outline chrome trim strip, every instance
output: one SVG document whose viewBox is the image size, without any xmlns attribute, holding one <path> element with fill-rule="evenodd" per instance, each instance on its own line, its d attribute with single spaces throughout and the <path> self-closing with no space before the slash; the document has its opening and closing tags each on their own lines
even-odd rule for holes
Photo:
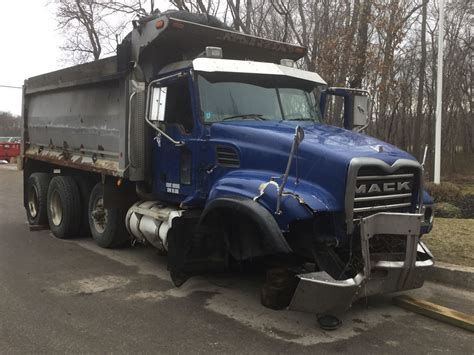
<svg viewBox="0 0 474 355">
<path fill-rule="evenodd" d="M 406 178 L 410 178 L 414 177 L 414 174 L 396 174 L 392 175 L 374 176 L 358 176 L 357 178 L 358 182 L 360 180 L 384 180 L 391 179 Z"/>
<path fill-rule="evenodd" d="M 400 198 L 411 197 L 412 195 L 412 193 L 406 193 L 404 194 L 382 195 L 378 196 L 360 197 L 358 197 L 354 199 L 354 202 L 373 201 L 383 200 L 388 199 L 395 199 Z"/>
<path fill-rule="evenodd" d="M 373 206 L 368 207 L 354 208 L 354 212 L 360 212 L 375 211 L 399 208 L 406 207 L 408 207 L 412 205 L 411 201 L 410 203 L 404 203 L 387 205 Z"/>
</svg>

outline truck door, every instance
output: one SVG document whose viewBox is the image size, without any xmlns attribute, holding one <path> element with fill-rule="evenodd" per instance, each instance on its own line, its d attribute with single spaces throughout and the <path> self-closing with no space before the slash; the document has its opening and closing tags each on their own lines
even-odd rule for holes
<svg viewBox="0 0 474 355">
<path fill-rule="evenodd" d="M 195 137 L 196 131 L 194 126 L 191 83 L 189 76 L 182 76 L 161 82 L 155 88 L 156 95 L 151 95 L 150 119 L 153 119 L 153 115 L 157 114 L 156 120 L 152 121 L 159 128 L 155 137 L 153 157 L 153 179 L 154 191 L 167 200 L 175 202 L 180 202 L 187 197 L 193 195 L 195 188 L 193 172 L 193 152 L 195 144 Z M 158 105 L 156 110 L 153 105 Z"/>
</svg>

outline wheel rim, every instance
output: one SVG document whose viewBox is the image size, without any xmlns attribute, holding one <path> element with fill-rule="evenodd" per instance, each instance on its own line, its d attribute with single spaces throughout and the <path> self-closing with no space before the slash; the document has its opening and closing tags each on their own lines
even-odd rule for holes
<svg viewBox="0 0 474 355">
<path fill-rule="evenodd" d="M 103 197 L 99 197 L 95 199 L 93 206 L 92 213 L 92 217 L 93 225 L 95 229 L 98 233 L 102 233 L 105 231 L 107 223 L 107 217 L 108 213 L 103 204 Z"/>
<path fill-rule="evenodd" d="M 55 226 L 59 226 L 61 223 L 63 216 L 63 210 L 60 196 L 58 191 L 54 191 L 51 198 L 50 206 L 51 218 L 52 222 Z"/>
<path fill-rule="evenodd" d="M 36 186 L 31 186 L 29 190 L 28 197 L 28 206 L 29 212 L 31 217 L 34 218 L 38 215 L 38 207 L 39 203 L 38 198 L 38 192 Z"/>
</svg>

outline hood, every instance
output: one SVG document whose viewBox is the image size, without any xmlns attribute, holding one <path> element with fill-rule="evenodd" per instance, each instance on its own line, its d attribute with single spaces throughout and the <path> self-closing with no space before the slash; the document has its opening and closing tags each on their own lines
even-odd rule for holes
<svg viewBox="0 0 474 355">
<path fill-rule="evenodd" d="M 211 141 L 217 144 L 232 145 L 238 150 L 240 157 L 240 169 L 245 169 L 271 172 L 270 176 L 281 176 L 285 170 L 293 141 L 296 126 L 300 125 L 305 131 L 305 137 L 299 148 L 290 172 L 290 177 L 296 177 L 309 183 L 323 188 L 331 194 L 335 200 L 341 202 L 341 208 L 344 200 L 347 171 L 350 161 L 357 157 L 367 157 L 379 159 L 390 165 L 399 159 L 417 160 L 414 157 L 392 145 L 366 135 L 328 125 L 303 122 L 292 122 L 248 121 L 231 121 L 213 124 L 210 129 Z"/>
</svg>

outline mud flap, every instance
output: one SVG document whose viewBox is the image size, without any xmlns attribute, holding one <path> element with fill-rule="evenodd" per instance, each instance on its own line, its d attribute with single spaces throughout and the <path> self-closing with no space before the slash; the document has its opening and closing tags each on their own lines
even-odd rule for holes
<svg viewBox="0 0 474 355">
<path fill-rule="evenodd" d="M 196 233 L 196 229 L 199 219 L 200 211 L 187 211 L 179 218 L 174 219 L 172 227 L 168 233 L 168 268 L 172 281 L 176 287 L 180 286 L 196 272 L 195 268 L 194 268 L 189 265 L 189 261 Z"/>
<path fill-rule="evenodd" d="M 198 228 L 199 219 L 201 214 L 199 210 L 184 211 L 182 216 L 173 220 L 173 224 L 168 233 L 168 268 L 173 283 L 177 288 L 184 284 L 190 277 L 202 274 L 209 271 L 223 268 L 225 266 L 224 259 L 214 258 L 209 258 L 209 250 L 205 238 L 205 232 L 202 228 Z"/>
</svg>

